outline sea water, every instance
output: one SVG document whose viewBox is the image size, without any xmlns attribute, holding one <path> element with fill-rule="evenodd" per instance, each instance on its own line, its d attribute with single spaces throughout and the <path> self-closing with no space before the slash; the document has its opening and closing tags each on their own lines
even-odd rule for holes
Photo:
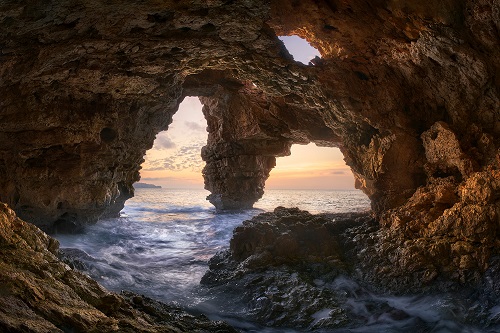
<svg viewBox="0 0 500 333">
<path fill-rule="evenodd" d="M 136 189 L 134 198 L 128 200 L 119 218 L 101 220 L 96 224 L 88 227 L 83 234 L 71 235 L 55 235 L 61 244 L 61 248 L 75 248 L 83 251 L 90 256 L 80 259 L 86 261 L 87 273 L 107 288 L 114 291 L 127 290 L 134 291 L 167 302 L 173 301 L 185 306 L 193 306 L 198 300 L 192 291 L 208 268 L 208 261 L 216 252 L 228 247 L 233 229 L 244 221 L 266 211 L 272 211 L 276 206 L 297 207 L 313 213 L 332 212 L 365 211 L 369 209 L 369 200 L 361 191 L 268 190 L 262 199 L 255 204 L 255 208 L 241 212 L 216 214 L 214 207 L 205 199 L 210 193 L 204 190 L 182 189 Z"/>
<path fill-rule="evenodd" d="M 244 320 L 244 313 L 240 321 L 237 313 L 228 315 L 226 310 L 223 315 L 216 304 L 209 305 L 206 295 L 200 292 L 199 281 L 208 268 L 208 261 L 215 253 L 228 247 L 233 229 L 244 221 L 262 212 L 271 211 L 277 206 L 296 207 L 314 213 L 337 213 L 369 210 L 369 200 L 361 191 L 268 190 L 252 209 L 240 212 L 217 214 L 214 208 L 205 198 L 209 193 L 203 190 L 169 189 L 136 189 L 135 197 L 127 201 L 126 205 L 119 218 L 107 219 L 88 227 L 83 234 L 71 235 L 56 235 L 63 248 L 78 249 L 78 258 L 83 264 L 83 270 L 105 287 L 114 291 L 129 290 L 165 302 L 174 303 L 185 308 L 203 311 L 212 319 L 225 319 L 245 332 L 296 332 L 288 330 L 260 327 Z M 428 332 L 482 332 L 475 329 L 466 327 L 445 315 L 456 304 L 456 300 L 441 297 L 429 299 L 425 298 L 406 298 L 388 297 L 386 300 L 407 313 L 414 313 L 413 318 L 434 323 Z M 365 300 L 355 296 L 360 287 L 352 281 L 341 278 L 331 282 L 334 288 L 344 288 L 346 293 L 352 292 L 353 298 L 345 305 L 351 312 L 366 313 Z M 394 322 L 386 318 L 373 318 L 367 320 L 367 326 L 349 332 L 404 332 L 406 329 L 401 322 Z M 368 302 L 385 295 L 370 295 Z M 323 313 L 317 312 L 315 319 L 321 320 Z"/>
</svg>

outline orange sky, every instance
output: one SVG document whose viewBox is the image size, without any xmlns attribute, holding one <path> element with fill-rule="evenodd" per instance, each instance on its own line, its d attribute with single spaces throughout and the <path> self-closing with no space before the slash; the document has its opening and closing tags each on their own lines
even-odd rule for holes
<svg viewBox="0 0 500 333">
<path fill-rule="evenodd" d="M 343 160 L 343 156 L 339 149 L 335 148 L 322 147 L 318 147 L 313 143 L 308 145 L 296 145 L 292 146 L 291 155 L 286 157 L 277 158 L 276 167 L 272 170 L 269 178 L 266 184 L 266 188 L 275 189 L 354 189 L 354 178 L 352 173 Z"/>
<path fill-rule="evenodd" d="M 204 164 L 200 156 L 201 147 L 205 145 L 207 139 L 206 122 L 201 111 L 201 104 L 196 97 L 187 97 L 180 106 L 179 111 L 174 115 L 172 124 L 167 131 L 158 134 L 152 149 L 147 152 L 141 173 L 141 182 L 150 183 L 169 188 L 203 188 L 203 178 L 201 172 Z M 293 145 L 291 156 L 278 158 L 276 167 L 272 170 L 269 178 L 266 183 L 266 188 L 271 189 L 354 189 L 354 178 L 349 168 L 345 165 L 341 152 L 336 148 L 317 147 L 313 143 L 306 146 Z M 319 53 L 306 42 L 295 36 L 281 38 L 296 60 L 306 64 Z"/>
<path fill-rule="evenodd" d="M 181 105 L 178 112 L 174 115 L 172 124 L 167 131 L 159 133 L 152 149 L 147 152 L 141 173 L 141 181 L 171 188 L 203 188 L 203 180 L 201 172 L 204 164 L 200 156 L 201 147 L 205 145 L 207 137 L 206 122 L 201 111 L 201 104 L 197 98 L 187 97 Z M 348 167 L 344 164 L 342 153 L 336 148 L 317 147 L 314 143 L 307 145 L 294 145 L 290 156 L 278 158 L 276 167 L 272 171 L 266 185 L 267 189 L 354 189 L 354 178 Z"/>
</svg>

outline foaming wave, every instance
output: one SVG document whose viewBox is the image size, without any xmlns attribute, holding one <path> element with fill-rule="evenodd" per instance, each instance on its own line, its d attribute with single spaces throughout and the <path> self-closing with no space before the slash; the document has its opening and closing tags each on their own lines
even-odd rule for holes
<svg viewBox="0 0 500 333">
<path fill-rule="evenodd" d="M 163 208 L 157 208 L 144 206 L 142 207 L 137 207 L 125 209 L 124 212 L 129 214 L 132 212 L 144 212 L 160 214 L 181 214 L 202 213 L 215 213 L 215 209 L 212 209 L 199 206 L 189 207 L 182 207 L 178 206 Z"/>
</svg>

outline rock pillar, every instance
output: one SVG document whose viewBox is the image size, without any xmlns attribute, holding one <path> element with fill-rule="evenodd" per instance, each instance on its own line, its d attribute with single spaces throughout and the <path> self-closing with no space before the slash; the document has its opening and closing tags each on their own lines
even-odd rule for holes
<svg viewBox="0 0 500 333">
<path fill-rule="evenodd" d="M 252 208 L 253 204 L 261 198 L 264 193 L 265 182 L 269 176 L 270 171 L 275 165 L 275 156 L 253 155 L 246 153 L 244 148 L 240 155 L 224 155 L 224 147 L 214 147 L 214 149 L 207 149 L 203 150 L 203 157 L 208 161 L 203 171 L 203 175 L 205 179 L 205 188 L 212 193 L 206 198 L 215 206 L 218 211 L 245 209 Z"/>
<path fill-rule="evenodd" d="M 265 127 L 276 121 L 261 104 L 257 95 L 246 90 L 245 94 L 234 92 L 230 93 L 226 90 L 220 89 L 217 93 L 210 97 L 201 98 L 204 105 L 203 112 L 207 120 L 209 135 L 207 144 L 202 151 L 202 157 L 206 162 L 203 174 L 205 181 L 205 188 L 212 193 L 206 198 L 220 211 L 251 208 L 255 202 L 261 198 L 264 193 L 265 182 L 269 176 L 271 170 L 275 165 L 276 157 L 290 154 L 291 141 L 284 138 L 279 135 L 268 132 Z"/>
</svg>

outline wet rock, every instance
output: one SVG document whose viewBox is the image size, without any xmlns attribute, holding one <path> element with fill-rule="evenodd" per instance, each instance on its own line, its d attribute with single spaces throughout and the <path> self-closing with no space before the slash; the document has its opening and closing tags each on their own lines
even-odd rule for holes
<svg viewBox="0 0 500 333">
<path fill-rule="evenodd" d="M 427 327 L 431 330 L 437 323 L 421 319 L 413 313 L 418 312 L 418 300 L 433 302 L 432 296 L 447 293 L 445 297 L 452 297 L 457 315 L 452 320 L 455 325 L 478 325 L 482 327 L 498 325 L 495 320 L 484 315 L 494 310 L 497 303 L 498 260 L 487 260 L 491 255 L 498 256 L 498 251 L 478 244 L 477 240 L 460 240 L 463 234 L 452 236 L 437 235 L 411 238 L 400 228 L 382 228 L 367 214 L 329 214 L 313 215 L 295 208 L 278 207 L 274 212 L 260 214 L 236 228 L 228 250 L 219 253 L 210 260 L 210 268 L 201 281 L 210 291 L 211 295 L 226 295 L 220 301 L 234 302 L 254 320 L 264 325 L 286 327 L 319 328 L 351 328 L 376 323 L 380 326 L 386 320 L 392 323 L 390 327 Z M 461 311 L 467 302 L 474 302 L 474 307 L 465 312 Z M 405 311 L 412 307 L 413 298 L 417 309 Z M 453 230 L 465 230 L 461 227 Z"/>
<path fill-rule="evenodd" d="M 58 252 L 58 258 L 73 269 L 81 271 L 88 271 L 89 268 L 86 262 L 92 261 L 96 261 L 96 259 L 92 257 L 82 250 L 74 248 L 61 248 Z"/>
<path fill-rule="evenodd" d="M 237 332 L 225 323 L 209 321 L 206 317 L 191 315 L 179 309 L 127 292 L 121 296 L 107 291 L 96 282 L 84 274 L 72 269 L 57 258 L 57 241 L 44 233 L 34 226 L 19 219 L 7 205 L 0 203 L 0 210 L 0 309 L 0 331 L 5 332 L 206 332 Z"/>
<path fill-rule="evenodd" d="M 10 205 L 22 218 L 50 231 L 74 232 L 104 216 L 116 216 L 133 193 L 145 152 L 152 146 L 156 134 L 167 129 L 184 96 L 201 96 L 210 135 L 203 150 L 205 187 L 212 192 L 208 198 L 219 210 L 247 208 L 260 198 L 276 157 L 288 155 L 292 144 L 310 143 L 340 148 L 356 179 L 356 185 L 369 196 L 377 223 L 369 223 L 332 233 L 330 224 L 320 220 L 309 225 L 291 224 L 300 235 L 285 232 L 289 217 L 281 216 L 279 224 L 263 224 L 265 232 L 243 227 L 238 235 L 244 246 L 232 245 L 242 271 L 280 265 L 296 265 L 313 260 L 346 271 L 358 264 L 358 278 L 391 290 L 431 290 L 437 286 L 449 289 L 480 283 L 499 247 L 500 201 L 500 100 L 499 96 L 500 50 L 498 42 L 498 1 L 358 1 L 198 1 L 84 2 L 65 0 L 42 5 L 37 2 L 4 1 L 0 6 L 0 111 L 0 200 Z M 320 50 L 322 58 L 307 65 L 296 63 L 277 36 L 299 34 Z M 73 319 L 75 328 L 103 317 L 90 308 L 81 319 Z M 34 282 L 29 289 L 35 301 L 46 297 Z M 39 237 L 39 230 L 27 226 L 23 238 Z M 53 305 L 61 319 L 67 313 Z M 265 234 L 276 235 L 277 244 Z M 20 273 L 18 280 L 30 280 Z M 38 275 L 43 269 L 31 267 Z"/>
<path fill-rule="evenodd" d="M 348 318 L 349 314 L 341 305 L 345 300 L 347 293 L 331 288 L 330 282 L 346 274 L 351 269 L 350 262 L 344 261 L 343 251 L 340 247 L 341 230 L 371 220 L 366 214 L 313 215 L 295 208 L 278 207 L 272 212 L 262 214 L 247 221 L 235 229 L 229 250 L 219 253 L 209 261 L 210 270 L 203 276 L 201 284 L 215 288 L 212 292 L 224 295 L 228 292 L 243 295 L 242 303 L 253 320 L 266 325 L 311 328 L 327 328 L 342 327 L 351 322 Z"/>
<path fill-rule="evenodd" d="M 238 261 L 245 261 L 245 265 L 251 267 L 261 267 L 276 266 L 282 264 L 296 264 L 302 262 L 313 262 L 317 261 L 326 262 L 340 262 L 340 251 L 338 242 L 335 235 L 329 228 L 330 220 L 326 218 L 313 216 L 307 212 L 296 209 L 287 209 L 283 207 L 278 207 L 271 213 L 263 213 L 259 218 L 246 221 L 240 226 L 235 229 L 230 246 L 231 256 Z M 259 256 L 254 258 L 251 256 Z"/>
</svg>

